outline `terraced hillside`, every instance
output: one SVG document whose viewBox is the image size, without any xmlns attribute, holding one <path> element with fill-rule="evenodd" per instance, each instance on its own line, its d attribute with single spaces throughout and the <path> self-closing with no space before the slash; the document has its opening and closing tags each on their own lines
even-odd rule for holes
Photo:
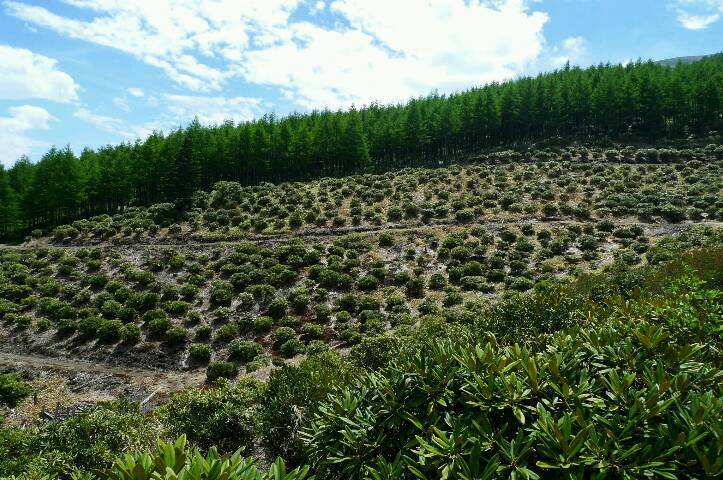
<svg viewBox="0 0 723 480">
<path fill-rule="evenodd" d="M 189 458 L 174 469 L 198 469 L 203 462 L 215 462 L 214 446 L 227 454 L 242 446 L 250 456 L 222 468 L 251 468 L 277 457 L 266 477 L 303 480 L 309 471 L 322 478 L 438 478 L 439 471 L 450 470 L 450 478 L 558 478 L 546 469 L 571 468 L 583 472 L 719 473 L 720 445 L 715 444 L 721 405 L 714 392 L 720 378 L 721 260 L 723 257 L 721 160 L 718 146 L 686 151 L 573 148 L 526 157 L 507 152 L 441 168 L 249 187 L 222 181 L 210 192 L 196 192 L 191 205 L 158 204 L 60 225 L 47 237 L 38 232 L 22 244 L 0 248 L 0 401 L 13 406 L 0 433 L 0 471 L 38 477 L 123 478 L 119 464 L 99 477 L 88 470 L 109 465 L 110 456 L 181 436 L 175 444 L 162 443 L 149 465 L 142 455 L 123 460 L 147 478 L 160 458 Z M 553 439 L 579 427 L 576 453 Z M 643 455 L 618 458 L 653 438 L 691 440 L 660 440 Z M 514 454 L 515 442 L 524 442 L 526 449 Z"/>
<path fill-rule="evenodd" d="M 3 350 L 66 357 L 80 357 L 130 365 L 140 361 L 154 368 L 191 370 L 228 361 L 227 368 L 255 371 L 282 360 L 333 349 L 346 349 L 380 333 L 412 328 L 423 315 L 439 315 L 450 321 L 463 321 L 498 297 L 575 279 L 614 262 L 627 265 L 659 264 L 687 247 L 721 242 L 721 162 L 714 146 L 698 151 L 566 150 L 559 153 L 539 153 L 524 164 L 512 152 L 481 157 L 474 163 L 435 169 L 414 169 L 382 175 L 368 175 L 253 187 L 222 181 L 210 193 L 197 192 L 192 209 L 180 212 L 171 203 L 127 210 L 124 214 L 82 220 L 55 229 L 53 236 L 32 239 L 22 246 L 0 250 L 0 286 Z"/>
<path fill-rule="evenodd" d="M 177 243 L 251 239 L 263 239 L 265 235 L 336 235 L 347 232 L 418 226 L 522 221 L 531 222 L 555 220 L 603 220 L 620 221 L 630 218 L 645 222 L 661 220 L 670 222 L 723 219 L 721 200 L 721 162 L 723 147 L 713 144 L 702 149 L 635 149 L 631 147 L 604 150 L 572 147 L 554 151 L 536 151 L 525 156 L 513 151 L 478 156 L 472 163 L 434 169 L 408 169 L 382 175 L 362 175 L 300 183 L 265 184 L 246 187 L 234 182 L 219 182 L 211 192 L 196 192 L 191 208 L 182 212 L 172 203 L 157 204 L 148 208 L 130 207 L 117 216 L 103 215 L 56 228 L 52 233 L 52 244 L 145 243 Z"/>
</svg>

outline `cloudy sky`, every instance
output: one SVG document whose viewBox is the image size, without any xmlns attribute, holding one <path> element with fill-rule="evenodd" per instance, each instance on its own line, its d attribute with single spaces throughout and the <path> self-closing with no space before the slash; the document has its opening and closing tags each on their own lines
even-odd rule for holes
<svg viewBox="0 0 723 480">
<path fill-rule="evenodd" d="M 328 107 L 334 109 L 373 102 L 398 102 L 433 91 L 450 92 L 493 81 L 552 69 L 569 61 L 578 65 L 713 53 L 723 48 L 723 0 L 182 0 L 0 0 L 0 162 L 9 166 L 23 153 L 36 161 L 50 145 L 70 145 L 75 150 L 141 138 L 154 129 L 167 130 L 186 124 L 196 114 L 203 123 L 250 120 L 267 112 L 285 113 Z"/>
</svg>

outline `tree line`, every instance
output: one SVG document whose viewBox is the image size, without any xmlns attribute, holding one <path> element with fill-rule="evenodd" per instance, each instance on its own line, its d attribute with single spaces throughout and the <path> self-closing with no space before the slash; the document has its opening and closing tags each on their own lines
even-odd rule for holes
<svg viewBox="0 0 723 480">
<path fill-rule="evenodd" d="M 483 86 L 447 95 L 435 93 L 394 105 L 372 104 L 359 109 L 295 113 L 279 119 L 271 113 L 253 121 L 203 126 L 196 119 L 187 126 L 166 133 L 154 131 L 147 139 L 84 150 L 77 157 L 70 148 L 52 148 L 35 164 L 23 156 L 7 171 L 0 166 L 0 236 L 8 237 L 99 213 L 113 213 L 131 204 L 141 205 L 164 201 L 184 201 L 197 189 L 208 189 L 219 180 L 234 180 L 246 185 L 385 171 L 404 167 L 441 165 L 480 149 L 510 147 L 526 142 L 562 136 L 623 138 L 630 136 L 654 139 L 720 131 L 723 111 L 723 54 L 715 54 L 694 63 L 670 67 L 647 61 L 621 65 L 603 64 L 584 69 L 568 65 L 551 72 Z"/>
</svg>

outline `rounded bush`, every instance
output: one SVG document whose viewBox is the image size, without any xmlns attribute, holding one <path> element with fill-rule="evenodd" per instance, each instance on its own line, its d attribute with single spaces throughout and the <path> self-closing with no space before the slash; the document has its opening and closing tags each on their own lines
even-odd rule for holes
<svg viewBox="0 0 723 480">
<path fill-rule="evenodd" d="M 307 340 L 314 340 L 319 339 L 322 337 L 324 330 L 322 326 L 317 324 L 311 323 L 307 323 L 302 326 L 301 332 Z"/>
<path fill-rule="evenodd" d="M 251 361 L 262 352 L 261 345 L 251 340 L 234 340 L 229 346 L 229 357 L 236 360 L 246 363 Z"/>
<path fill-rule="evenodd" d="M 183 343 L 187 340 L 188 336 L 188 330 L 185 328 L 179 326 L 175 326 L 168 329 L 165 333 L 165 341 L 170 345 L 179 345 Z"/>
<path fill-rule="evenodd" d="M 133 323 L 129 323 L 124 325 L 121 329 L 121 338 L 124 342 L 129 343 L 135 343 L 139 341 L 141 337 L 141 330 L 139 326 Z"/>
<path fill-rule="evenodd" d="M 297 337 L 296 333 L 293 328 L 287 327 L 279 327 L 274 333 L 274 343 L 275 347 L 279 348 L 283 344 L 289 340 L 298 338 Z"/>
<path fill-rule="evenodd" d="M 258 334 L 268 333 L 273 326 L 273 318 L 266 316 L 261 316 L 254 319 L 252 326 L 254 332 Z"/>
<path fill-rule="evenodd" d="M 277 298 L 270 302 L 267 309 L 267 312 L 269 316 L 277 320 L 283 317 L 286 313 L 288 309 L 288 301 L 282 298 Z"/>
<path fill-rule="evenodd" d="M 208 364 L 206 372 L 207 374 L 207 382 L 211 383 L 220 378 L 233 379 L 238 375 L 238 368 L 236 364 L 226 361 L 215 361 Z"/>
<path fill-rule="evenodd" d="M 189 348 L 189 358 L 194 361 L 199 362 L 207 362 L 210 360 L 212 352 L 210 345 L 202 343 L 192 344 Z"/>
<path fill-rule="evenodd" d="M 304 346 L 302 342 L 297 338 L 292 338 L 282 344 L 279 348 L 280 353 L 286 358 L 290 358 L 304 351 Z"/>
</svg>

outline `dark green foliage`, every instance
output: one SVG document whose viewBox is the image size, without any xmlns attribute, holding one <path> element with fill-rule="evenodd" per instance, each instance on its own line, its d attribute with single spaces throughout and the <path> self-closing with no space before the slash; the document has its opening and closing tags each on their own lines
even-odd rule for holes
<svg viewBox="0 0 723 480">
<path fill-rule="evenodd" d="M 263 391 L 261 383 L 251 379 L 243 379 L 233 385 L 226 383 L 206 390 L 192 389 L 174 395 L 169 403 L 160 408 L 156 413 L 170 436 L 186 435 L 190 442 L 205 451 L 214 446 L 225 452 L 233 451 L 239 448 L 249 448 L 257 430 L 258 408 L 258 401 Z M 214 362 L 209 365 L 209 381 L 212 368 L 216 368 L 222 362 Z"/>
<path fill-rule="evenodd" d="M 120 334 L 123 341 L 131 344 L 139 341 L 141 337 L 141 331 L 140 327 L 134 324 L 125 324 L 121 329 Z"/>
<path fill-rule="evenodd" d="M 109 467 L 115 456 L 130 451 L 153 444 L 156 438 L 155 425 L 139 412 L 137 404 L 121 401 L 102 403 L 89 411 L 60 422 L 46 423 L 36 431 L 10 428 L 0 430 L 0 472 L 4 475 L 24 475 L 23 478 L 38 479 L 48 475 L 52 478 L 69 478 L 69 474 L 75 470 L 89 471 L 93 469 Z"/>
<path fill-rule="evenodd" d="M 17 375 L 13 373 L 8 373 L 6 374 L 0 374 L 0 403 L 10 407 L 14 407 L 21 401 L 31 393 L 31 387 Z"/>
<path fill-rule="evenodd" d="M 207 367 L 207 382 L 212 383 L 220 378 L 231 379 L 235 378 L 238 373 L 238 367 L 234 363 L 223 361 L 213 361 Z"/>
<path fill-rule="evenodd" d="M 352 347 L 349 357 L 349 361 L 353 364 L 362 368 L 372 370 L 376 370 L 386 366 L 397 357 L 400 351 L 403 340 L 397 336 L 390 334 L 382 334 L 384 335 L 364 336 L 360 343 Z"/>
<path fill-rule="evenodd" d="M 223 342 L 228 341 L 232 339 L 238 335 L 240 330 L 238 324 L 234 323 L 228 323 L 221 326 L 215 331 L 214 338 L 215 341 Z"/>
<path fill-rule="evenodd" d="M 101 342 L 107 343 L 111 343 L 115 342 L 120 339 L 123 331 L 124 325 L 120 320 L 107 320 L 102 322 L 96 332 L 98 337 Z"/>
<path fill-rule="evenodd" d="M 141 222 L 123 227 L 108 222 L 94 230 L 101 236 L 132 235 L 136 228 L 155 229 L 171 225 L 192 202 L 193 191 L 210 188 L 217 181 L 235 180 L 245 185 L 351 175 L 411 166 L 436 166 L 466 154 L 476 154 L 482 149 L 573 136 L 622 138 L 627 135 L 652 139 L 721 131 L 721 82 L 723 55 L 710 55 L 697 62 L 670 67 L 649 62 L 626 65 L 598 65 L 585 69 L 568 67 L 534 77 L 487 85 L 451 95 L 432 95 L 397 105 L 373 105 L 362 110 L 326 111 L 280 119 L 268 115 L 252 122 L 202 127 L 197 121 L 165 135 L 156 131 L 143 141 L 83 151 L 78 159 L 70 149 L 51 148 L 36 165 L 23 158 L 8 170 L 0 169 L 0 234 L 13 237 L 42 225 L 46 230 L 77 218 L 114 212 L 130 204 L 157 204 Z M 414 202 L 405 204 L 406 211 L 394 205 L 387 213 L 391 221 L 422 214 L 422 219 L 448 216 L 444 209 L 421 208 Z M 632 162 L 668 162 L 670 155 L 654 148 L 606 155 L 609 159 L 625 158 Z M 53 230 L 58 240 L 86 235 L 92 228 L 80 220 Z M 205 199 L 222 207 L 239 192 L 228 186 L 220 198 Z M 279 219 L 295 229 L 303 225 L 300 211 Z M 500 200 L 501 205 L 512 211 L 522 207 L 512 193 Z M 475 215 L 473 208 L 454 209 L 460 222 L 471 220 Z M 675 222 L 682 218 L 680 209 L 665 207 L 661 213 Z M 214 218 L 215 229 L 228 226 L 232 219 L 228 216 Z M 304 220 L 325 223 L 325 217 L 311 211 Z M 253 222 L 258 232 L 269 226 L 267 219 L 258 218 Z M 516 162 L 524 158 L 516 151 L 499 157 Z M 706 159 L 717 157 L 715 146 L 705 151 Z M 550 216 L 554 203 L 544 203 L 544 213 Z M 180 224 L 172 224 L 169 232 L 180 232 Z M 348 219 L 331 215 L 337 225 Z M 542 151 L 535 157 L 544 161 L 548 152 Z M 584 207 L 574 211 L 584 217 Z M 239 224 L 244 217 L 235 217 L 233 221 Z"/>
<path fill-rule="evenodd" d="M 297 338 L 296 333 L 293 328 L 287 327 L 279 327 L 274 333 L 274 345 L 278 348 L 283 344 L 288 341 Z"/>
<path fill-rule="evenodd" d="M 266 471 L 261 471 L 255 464 L 255 458 L 241 456 L 242 447 L 233 452 L 221 455 L 214 446 L 204 455 L 196 448 L 192 449 L 188 448 L 186 435 L 181 435 L 175 442 L 170 443 L 160 440 L 154 450 L 131 454 L 117 460 L 111 468 L 96 474 L 103 480 L 137 480 L 141 479 L 174 480 L 181 478 L 197 479 L 206 478 L 229 480 L 304 480 L 308 473 L 308 467 L 302 467 L 287 471 L 285 463 L 282 458 L 277 458 Z"/>
<path fill-rule="evenodd" d="M 409 279 L 406 283 L 406 292 L 408 296 L 414 298 L 418 298 L 423 295 L 425 286 L 423 277 L 416 276 Z"/>
<path fill-rule="evenodd" d="M 723 452 L 715 437 L 723 405 L 714 392 L 719 369 L 709 362 L 700 345 L 668 345 L 666 330 L 644 322 L 633 326 L 621 323 L 589 329 L 576 329 L 551 337 L 548 350 L 536 353 L 524 347 L 501 347 L 493 342 L 478 346 L 458 346 L 451 342 L 434 342 L 413 353 L 407 354 L 379 373 L 371 373 L 338 390 L 320 404 L 314 419 L 302 434 L 312 465 L 326 476 L 362 479 L 385 463 L 401 471 L 433 476 L 438 472 L 447 470 L 452 478 L 477 478 L 484 470 L 484 478 L 558 478 L 561 467 L 577 476 L 587 471 L 594 475 L 614 469 L 622 475 L 683 475 L 694 479 L 706 471 L 720 472 L 720 465 L 715 463 Z M 691 356 L 701 362 L 694 372 L 687 367 Z M 691 440 L 676 447 L 678 435 Z M 637 452 L 622 458 L 620 452 Z"/>
<path fill-rule="evenodd" d="M 312 340 L 319 339 L 322 337 L 324 330 L 322 326 L 314 323 L 307 323 L 302 326 L 301 332 L 303 336 L 304 336 L 306 340 Z"/>
<path fill-rule="evenodd" d="M 165 341 L 170 345 L 176 346 L 182 344 L 187 340 L 188 336 L 188 331 L 186 328 L 178 326 L 174 326 L 166 330 L 165 335 Z"/>
<path fill-rule="evenodd" d="M 212 303 L 216 305 L 230 305 L 231 301 L 233 297 L 233 286 L 229 282 L 221 281 L 215 281 L 212 285 L 211 295 L 210 298 Z"/>
<path fill-rule="evenodd" d="M 293 357 L 298 354 L 304 352 L 304 344 L 298 337 L 294 337 L 282 343 L 278 348 L 279 351 L 283 357 L 289 358 Z"/>
<path fill-rule="evenodd" d="M 267 382 L 267 386 L 261 400 L 261 434 L 267 448 L 273 455 L 280 455 L 293 465 L 299 464 L 304 459 L 298 434 L 301 427 L 309 421 L 317 404 L 335 385 L 344 384 L 352 378 L 352 369 L 338 354 L 328 352 L 321 355 L 304 360 L 298 366 L 286 365 L 279 369 L 273 370 Z"/>
<path fill-rule="evenodd" d="M 284 299 L 278 298 L 271 301 L 267 308 L 267 312 L 269 316 L 275 319 L 279 319 L 285 315 L 288 309 L 288 302 Z"/>
<path fill-rule="evenodd" d="M 201 362 L 207 362 L 210 360 L 212 351 L 210 345 L 206 344 L 199 343 L 189 346 L 189 358 L 194 361 Z"/>
<path fill-rule="evenodd" d="M 166 333 L 173 325 L 172 321 L 168 318 L 164 316 L 160 316 L 152 319 L 148 323 L 148 329 L 149 333 L 153 336 L 160 337 L 166 334 Z"/>
<path fill-rule="evenodd" d="M 273 325 L 273 318 L 266 316 L 261 316 L 254 319 L 253 324 L 253 329 L 255 333 L 261 334 L 266 333 L 270 331 Z"/>
<path fill-rule="evenodd" d="M 246 363 L 252 361 L 255 357 L 261 353 L 261 345 L 253 341 L 247 340 L 234 340 L 229 346 L 229 354 L 230 358 Z"/>
</svg>

